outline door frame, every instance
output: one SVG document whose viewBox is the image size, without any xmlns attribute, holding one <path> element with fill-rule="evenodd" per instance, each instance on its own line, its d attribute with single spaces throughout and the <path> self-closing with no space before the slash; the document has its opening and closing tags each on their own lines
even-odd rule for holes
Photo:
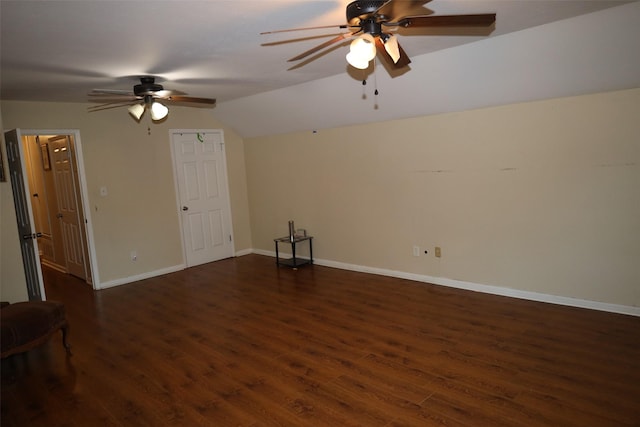
<svg viewBox="0 0 640 427">
<path fill-rule="evenodd" d="M 226 214 L 229 218 L 229 222 L 231 241 L 231 255 L 235 257 L 235 237 L 233 231 L 233 221 L 231 211 L 231 197 L 229 187 L 229 180 L 226 153 L 226 145 L 224 137 L 224 131 L 221 129 L 169 129 L 169 144 L 171 153 L 173 174 L 176 199 L 176 207 L 178 214 L 179 225 L 181 238 L 183 261 L 183 265 L 188 268 L 186 248 L 186 237 L 184 233 L 183 219 L 181 213 L 182 203 L 178 180 L 178 172 L 176 163 L 176 159 L 173 134 L 180 134 L 191 133 L 195 134 L 202 133 L 216 133 L 221 135 L 222 139 L 222 164 L 223 170 L 226 180 Z"/>
<path fill-rule="evenodd" d="M 93 230 L 86 178 L 83 156 L 81 137 L 79 129 L 20 129 L 16 129 L 20 138 L 20 143 L 22 148 L 22 137 L 27 136 L 50 135 L 72 135 L 74 142 L 73 159 L 78 170 L 78 174 L 80 201 L 84 215 L 84 226 L 86 239 L 87 251 L 89 255 L 88 264 L 88 269 L 91 273 L 91 285 L 94 290 L 100 289 L 100 282 Z M 40 286 L 43 288 L 41 268 L 41 264 L 38 262 Z M 30 196 L 27 199 L 29 210 L 33 209 Z M 30 191 L 27 179 L 26 186 L 26 190 L 30 195 Z M 21 150 L 21 155 L 25 154 Z M 25 159 L 20 159 L 24 163 Z"/>
</svg>

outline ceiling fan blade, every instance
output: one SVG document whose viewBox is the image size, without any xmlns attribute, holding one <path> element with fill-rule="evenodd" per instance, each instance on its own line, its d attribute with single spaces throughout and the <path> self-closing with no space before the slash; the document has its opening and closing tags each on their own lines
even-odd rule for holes
<svg viewBox="0 0 640 427">
<path fill-rule="evenodd" d="M 180 103 L 195 103 L 206 104 L 212 106 L 216 104 L 216 99 L 195 97 L 178 95 L 174 95 L 161 99 L 165 99 L 168 101 Z"/>
<path fill-rule="evenodd" d="M 135 102 L 144 98 L 133 95 L 125 95 L 125 96 L 114 94 L 98 94 L 98 95 L 89 93 L 89 101 L 94 102 L 108 103 L 121 102 Z"/>
<path fill-rule="evenodd" d="M 432 0 L 389 0 L 373 13 L 377 15 L 384 15 L 390 21 L 396 21 L 401 19 L 410 13 L 415 11 L 416 8 L 429 2 Z"/>
<path fill-rule="evenodd" d="M 151 93 L 152 96 L 162 98 L 167 98 L 172 96 L 176 96 L 187 95 L 186 93 L 181 91 L 175 90 L 168 90 L 165 89 L 157 91 Z"/>
<path fill-rule="evenodd" d="M 398 47 L 400 54 L 400 58 L 396 64 L 397 68 L 402 68 L 409 65 L 411 61 L 409 57 L 401 46 L 398 43 Z"/>
<path fill-rule="evenodd" d="M 410 27 L 452 27 L 477 26 L 489 26 L 495 23 L 496 17 L 496 13 L 491 13 L 489 14 L 453 15 L 429 16 L 411 16 L 403 18 L 396 23 L 399 26 L 407 28 Z"/>
<path fill-rule="evenodd" d="M 94 106 L 88 107 L 88 112 L 92 112 L 121 107 L 127 106 L 137 103 L 134 101 L 113 101 L 115 102 L 111 102 L 98 105 Z"/>
<path fill-rule="evenodd" d="M 89 94 L 90 96 L 109 95 L 120 95 L 135 96 L 135 95 L 132 91 L 128 90 L 122 90 L 102 89 L 93 89 Z"/>
<path fill-rule="evenodd" d="M 333 44 L 349 38 L 358 32 L 354 33 L 347 33 L 341 34 L 334 38 L 328 41 L 314 47 L 288 60 L 290 62 L 299 60 L 304 58 L 329 46 Z"/>
<path fill-rule="evenodd" d="M 376 37 L 376 46 L 379 57 L 383 59 L 388 66 L 398 69 L 407 66 L 412 62 L 404 50 L 398 42 L 397 46 L 399 55 L 399 59 L 395 62 L 387 51 L 380 37 Z"/>
<path fill-rule="evenodd" d="M 315 35 L 311 36 L 299 37 L 295 38 L 263 43 L 261 43 L 261 46 L 276 46 L 293 43 L 297 43 L 302 41 L 306 41 L 320 39 L 324 39 L 331 36 L 336 36 L 332 33 L 331 34 Z"/>
<path fill-rule="evenodd" d="M 344 29 L 349 28 L 349 26 L 345 24 L 341 24 L 343 25 L 333 25 L 319 26 L 299 28 L 287 29 L 262 32 L 261 31 L 260 35 L 272 34 L 288 32 L 302 31 L 306 30 L 321 29 L 326 29 L 330 28 L 339 29 Z"/>
</svg>

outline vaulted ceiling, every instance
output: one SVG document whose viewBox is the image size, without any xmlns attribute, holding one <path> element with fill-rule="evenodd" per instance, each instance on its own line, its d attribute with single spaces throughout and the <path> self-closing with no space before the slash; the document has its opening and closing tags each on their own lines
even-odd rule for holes
<svg viewBox="0 0 640 427">
<path fill-rule="evenodd" d="M 399 42 L 413 61 L 409 68 L 392 76 L 382 65 L 362 72 L 349 67 L 345 60 L 349 41 L 335 44 L 305 60 L 292 63 L 286 60 L 345 31 L 336 27 L 345 23 L 345 8 L 349 1 L 252 0 L 164 1 L 10 1 L 4 0 L 0 1 L 1 39 L 0 97 L 4 100 L 87 102 L 91 89 L 130 89 L 140 75 L 154 75 L 167 88 L 179 90 L 194 96 L 218 98 L 212 114 L 247 137 L 423 115 L 538 99 L 636 87 L 640 86 L 640 4 L 636 1 L 592 0 L 432 0 L 414 14 L 456 14 L 497 13 L 495 28 L 489 33 L 450 35 L 442 31 L 400 31 Z M 327 25 L 337 25 L 333 28 L 263 35 L 259 33 L 272 30 Z"/>
</svg>

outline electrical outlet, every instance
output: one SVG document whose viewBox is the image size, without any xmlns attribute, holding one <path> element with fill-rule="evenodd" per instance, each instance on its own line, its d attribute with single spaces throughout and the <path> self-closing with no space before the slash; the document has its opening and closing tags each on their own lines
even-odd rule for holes
<svg viewBox="0 0 640 427">
<path fill-rule="evenodd" d="M 135 251 L 131 251 L 130 256 L 132 261 L 137 261 L 137 252 Z"/>
<path fill-rule="evenodd" d="M 417 257 L 420 256 L 420 247 L 416 245 L 414 245 L 413 248 L 413 256 Z"/>
<path fill-rule="evenodd" d="M 439 247 L 435 247 L 435 257 L 436 257 L 440 258 L 441 256 L 441 248 Z"/>
</svg>

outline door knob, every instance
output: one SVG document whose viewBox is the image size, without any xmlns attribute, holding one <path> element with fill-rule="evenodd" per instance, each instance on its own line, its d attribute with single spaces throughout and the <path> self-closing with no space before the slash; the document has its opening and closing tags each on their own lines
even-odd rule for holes
<svg viewBox="0 0 640 427">
<path fill-rule="evenodd" d="M 184 211 L 188 211 L 189 208 L 187 206 L 183 206 L 182 209 Z"/>
</svg>

